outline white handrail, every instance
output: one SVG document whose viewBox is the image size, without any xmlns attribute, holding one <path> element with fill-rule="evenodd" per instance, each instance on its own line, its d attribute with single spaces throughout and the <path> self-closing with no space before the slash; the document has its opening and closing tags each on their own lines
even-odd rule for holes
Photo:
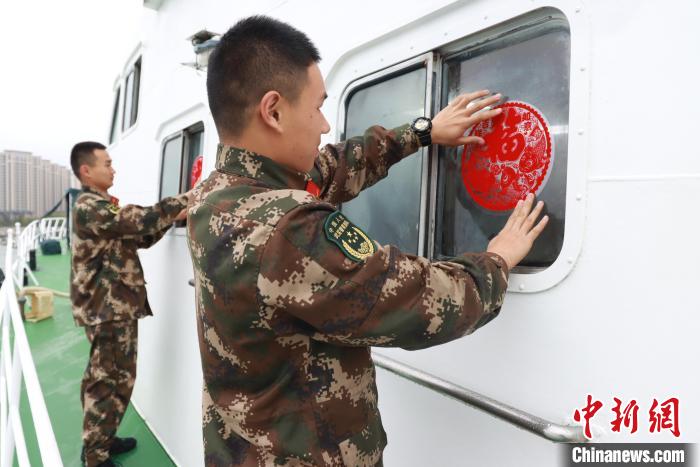
<svg viewBox="0 0 700 467">
<path fill-rule="evenodd" d="M 38 241 L 40 242 L 49 239 L 62 240 L 66 236 L 65 218 L 62 217 L 58 218 L 43 218 L 40 220 L 39 227 Z"/>
<path fill-rule="evenodd" d="M 584 434 L 581 426 L 563 425 L 551 422 L 455 384 L 422 371 L 380 354 L 373 352 L 372 357 L 374 362 L 378 367 L 382 368 L 439 393 L 458 400 L 539 436 L 554 442 L 570 442 L 583 443 L 588 441 Z"/>
<path fill-rule="evenodd" d="M 38 281 L 31 270 L 28 265 L 30 258 L 30 250 L 34 250 L 38 249 L 41 243 L 46 240 L 62 240 L 66 238 L 67 233 L 66 226 L 66 222 L 64 218 L 41 218 L 43 219 L 33 221 L 20 231 L 20 224 L 16 223 L 15 228 L 17 252 L 12 269 L 16 283 L 21 285 L 25 270 L 34 285 L 38 285 Z"/>
<path fill-rule="evenodd" d="M 0 352 L 0 467 L 12 467 L 14 453 L 16 453 L 19 467 L 30 466 L 19 411 L 21 381 L 23 374 L 43 466 L 62 467 L 62 462 L 34 364 L 18 306 L 13 274 L 9 273 L 6 277 L 0 289 L 0 319 L 2 323 L 2 344 Z M 5 270 L 12 272 L 12 230 L 8 228 L 7 243 L 7 251 L 5 259 Z M 10 322 L 14 333 L 14 351 L 10 355 Z"/>
<path fill-rule="evenodd" d="M 17 254 L 14 262 L 8 270 L 14 274 L 14 279 L 16 284 L 23 285 L 24 272 L 26 271 L 29 277 L 35 285 L 39 285 L 37 280 L 28 264 L 29 260 L 30 250 L 37 248 L 39 231 L 38 233 L 39 221 L 35 220 L 28 224 L 24 229 L 20 231 L 20 223 L 15 223 L 15 231 L 17 236 L 16 247 Z"/>
</svg>

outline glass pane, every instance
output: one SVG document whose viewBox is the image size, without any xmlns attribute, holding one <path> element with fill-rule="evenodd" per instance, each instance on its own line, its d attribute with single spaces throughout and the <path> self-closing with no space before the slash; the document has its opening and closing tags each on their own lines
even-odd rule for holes
<svg viewBox="0 0 700 467">
<path fill-rule="evenodd" d="M 418 239 L 422 166 L 421 157 L 413 155 L 392 166 L 387 177 L 363 192 L 355 199 L 343 205 L 342 210 L 352 221 L 368 231 L 372 238 L 383 244 L 393 244 L 406 253 L 418 254 Z M 373 125 L 380 125 L 386 128 L 392 128 L 411 122 L 418 116 L 424 116 L 424 109 L 426 85 L 426 68 L 420 68 L 366 87 L 351 95 L 347 110 L 345 135 L 349 137 L 362 135 L 367 128 Z"/>
<path fill-rule="evenodd" d="M 163 161 L 161 171 L 161 184 L 160 199 L 176 195 L 180 193 L 180 182 L 182 155 L 182 149 L 183 139 L 182 134 L 166 142 L 163 149 Z"/>
<path fill-rule="evenodd" d="M 116 139 L 118 128 L 118 114 L 120 93 L 120 89 L 118 88 L 116 93 L 114 102 L 112 118 L 110 130 L 109 143 L 113 143 Z"/>
<path fill-rule="evenodd" d="M 132 100 L 131 106 L 130 121 L 129 126 L 131 126 L 136 122 L 138 115 L 139 89 L 140 91 L 140 79 L 141 63 L 140 59 L 134 64 L 133 78 L 133 82 L 132 89 L 133 87 Z"/>
<path fill-rule="evenodd" d="M 123 118 L 122 117 L 123 122 L 122 129 L 124 130 L 130 127 L 131 123 L 130 121 L 132 110 L 133 95 L 134 75 L 132 71 L 127 77 L 125 87 L 125 96 Z"/>
<path fill-rule="evenodd" d="M 436 254 L 437 258 L 456 255 L 466 251 L 482 251 L 503 226 L 521 192 L 534 191 L 545 204 L 545 211 L 550 217 L 549 224 L 521 265 L 524 273 L 528 267 L 541 268 L 551 265 L 560 253 L 564 236 L 566 179 L 568 140 L 570 33 L 565 20 L 553 19 L 467 50 L 455 57 L 444 61 L 442 106 L 461 93 L 481 89 L 502 93 L 511 103 L 504 108 L 504 117 L 474 129 L 491 136 L 492 146 L 485 149 L 472 148 L 464 155 L 461 148 L 441 148 L 439 160 Z"/>
<path fill-rule="evenodd" d="M 185 182 L 185 187 L 183 191 L 187 191 L 192 187 L 191 178 L 193 164 L 198 157 L 203 155 L 203 140 L 204 130 L 200 129 L 189 133 L 185 177 L 184 184 Z"/>
</svg>

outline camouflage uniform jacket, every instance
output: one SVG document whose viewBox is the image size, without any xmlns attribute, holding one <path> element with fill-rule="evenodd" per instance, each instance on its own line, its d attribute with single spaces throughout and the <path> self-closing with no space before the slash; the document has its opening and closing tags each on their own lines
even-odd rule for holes
<svg viewBox="0 0 700 467">
<path fill-rule="evenodd" d="M 135 205 L 127 205 L 121 208 L 112 203 L 108 194 L 84 187 L 76 201 L 73 212 L 71 287 L 74 320 L 78 326 L 92 326 L 112 320 L 136 319 L 153 314 L 147 300 L 143 272 L 137 252 L 137 248 L 148 248 L 163 236 L 181 210 L 186 206 L 187 200 L 185 196 L 164 199 L 152 207 L 143 207 Z"/>
<path fill-rule="evenodd" d="M 445 263 L 404 254 L 393 246 L 380 246 L 335 210 L 337 204 L 351 199 L 387 175 L 388 167 L 419 148 L 417 138 L 407 125 L 388 131 L 375 125 L 362 136 L 322 148 L 310 175 L 298 173 L 252 152 L 219 145 L 216 170 L 194 191 L 188 210 L 188 236 L 195 274 L 199 338 L 204 377 L 203 400 L 203 427 L 206 465 L 305 465 L 360 466 L 380 464 L 386 440 L 377 406 L 375 372 L 369 346 L 393 346 L 416 349 L 433 346 L 468 334 L 498 314 L 507 286 L 507 265 L 495 254 L 466 254 Z M 305 190 L 310 178 L 319 189 L 316 197 Z"/>
</svg>

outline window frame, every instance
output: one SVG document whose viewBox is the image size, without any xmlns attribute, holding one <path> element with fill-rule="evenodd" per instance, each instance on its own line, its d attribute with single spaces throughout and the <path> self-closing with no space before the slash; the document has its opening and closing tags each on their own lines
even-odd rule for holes
<svg viewBox="0 0 700 467">
<path fill-rule="evenodd" d="M 512 27 L 504 28 L 485 37 L 482 33 L 473 34 L 436 49 L 436 73 L 435 112 L 439 112 L 445 64 L 449 61 L 464 54 L 471 49 L 478 49 L 524 29 L 535 28 L 551 21 L 564 20 L 569 27 L 570 45 L 571 47 L 571 26 L 566 15 L 548 14 L 527 20 L 516 17 L 512 19 L 513 23 Z M 431 162 L 431 194 L 432 198 L 430 206 L 431 212 L 430 217 L 432 234 L 429 238 L 429 259 L 438 261 L 446 259 L 444 255 L 436 256 L 437 238 L 437 220 L 440 215 L 438 211 L 438 190 L 439 153 L 436 145 Z M 553 263 L 546 267 L 532 266 L 517 266 L 510 271 L 511 275 L 526 276 L 537 274 L 545 271 L 553 266 L 559 259 L 558 257 Z M 559 254 L 561 258 L 566 240 L 566 227 L 569 205 L 567 200 L 565 204 L 564 225 L 564 237 Z M 569 186 L 570 154 L 567 153 L 566 182 L 564 186 L 566 196 L 568 199 Z M 572 75 L 571 50 L 570 48 L 569 107 L 571 113 L 571 87 Z M 567 152 L 571 149 L 569 142 L 574 136 L 573 132 L 569 131 L 567 141 Z M 524 291 L 526 287 L 521 283 L 519 290 Z M 567 126 L 571 128 L 570 118 Z"/>
<path fill-rule="evenodd" d="M 338 112 L 337 125 L 339 132 L 339 140 L 343 141 L 347 136 L 345 132 L 347 110 L 351 99 L 355 93 L 372 85 L 381 83 L 399 75 L 425 67 L 426 71 L 426 87 L 424 107 L 426 117 L 432 117 L 433 107 L 432 101 L 433 97 L 435 74 L 434 70 L 435 62 L 435 53 L 431 51 L 411 58 L 386 68 L 374 72 L 354 80 L 345 87 L 339 101 L 340 107 Z M 429 176 L 431 147 L 422 147 L 418 152 L 421 155 L 412 157 L 421 157 L 421 169 L 419 219 L 419 226 L 417 252 L 409 253 L 425 257 L 426 253 L 428 232 L 427 233 L 428 220 L 426 207 L 428 202 L 429 190 Z"/>
<path fill-rule="evenodd" d="M 117 112 L 112 112 L 113 120 L 116 126 L 113 139 L 111 139 L 112 133 L 112 127 L 110 127 L 107 137 L 110 146 L 117 145 L 125 138 L 135 131 L 138 125 L 140 110 L 141 83 L 143 62 L 143 44 L 139 43 L 131 52 L 123 67 L 115 79 L 114 88 L 118 90 L 120 95 L 115 104 L 118 108 Z M 133 120 L 127 127 L 127 122 L 125 109 L 126 105 L 126 86 L 128 79 L 133 74 L 134 84 L 132 87 L 132 102 L 129 118 L 129 120 Z M 116 113 L 116 119 L 113 117 Z"/>
<path fill-rule="evenodd" d="M 168 143 L 178 138 L 182 138 L 183 140 L 180 151 L 179 157 L 180 165 L 178 185 L 178 190 L 181 190 L 182 184 L 182 162 L 185 144 L 185 139 L 184 130 L 179 131 L 171 134 L 164 138 L 160 146 L 160 160 L 159 175 L 158 198 L 159 201 L 164 198 L 162 190 L 163 188 L 163 179 L 165 163 L 165 150 Z"/>
<path fill-rule="evenodd" d="M 121 85 L 117 84 L 115 92 L 116 91 L 113 103 L 113 109 L 111 122 L 110 129 L 108 136 L 108 141 L 110 145 L 114 144 L 118 139 L 121 133 L 121 129 L 119 124 L 121 92 Z"/>
<path fill-rule="evenodd" d="M 180 189 L 183 193 L 192 187 L 188 188 L 189 182 L 189 175 L 188 171 L 189 161 L 185 160 L 189 154 L 192 142 L 192 134 L 200 132 L 202 133 L 201 146 L 202 144 L 202 157 L 204 150 L 204 137 L 205 129 L 203 120 L 191 125 L 182 131 L 185 138 L 183 144 L 181 166 L 181 178 Z"/>
<path fill-rule="evenodd" d="M 185 128 L 170 134 L 163 139 L 160 146 L 159 188 L 158 188 L 159 200 L 163 198 L 163 181 L 165 157 L 165 150 L 167 143 L 181 136 L 183 140 L 180 153 L 180 165 L 178 186 L 179 191 L 178 194 L 184 193 L 187 189 L 187 170 L 185 158 L 189 153 L 191 142 L 191 134 L 202 131 L 202 152 L 204 152 L 206 129 L 203 121 L 198 121 Z"/>
<path fill-rule="evenodd" d="M 141 69 L 142 57 L 138 56 L 125 75 L 123 80 L 124 82 L 124 98 L 122 104 L 122 120 L 121 131 L 123 133 L 135 126 L 138 120 L 139 110 L 140 91 Z M 131 106 L 129 110 L 129 115 L 127 116 L 126 108 L 128 87 L 127 82 L 128 84 L 130 77 L 133 81 L 131 91 Z"/>
<path fill-rule="evenodd" d="M 134 64 L 133 72 L 135 76 L 134 80 L 134 84 L 132 100 L 131 117 L 131 126 L 134 126 L 138 121 L 140 101 L 140 92 L 142 60 L 140 55 Z"/>
<path fill-rule="evenodd" d="M 532 23 L 543 21 L 552 16 L 563 18 L 568 22 L 570 34 L 569 81 L 569 129 L 566 183 L 564 241 L 559 255 L 552 265 L 543 270 L 528 274 L 511 271 L 508 291 L 520 293 L 539 293 L 560 284 L 575 268 L 582 251 L 586 220 L 587 180 L 586 168 L 590 142 L 590 95 L 591 29 L 589 10 L 562 0 L 553 0 L 547 3 L 538 2 L 495 9 L 485 4 L 461 4 L 436 12 L 388 33 L 378 39 L 372 38 L 342 55 L 326 74 L 326 84 L 329 96 L 327 111 L 339 125 L 328 137 L 329 142 L 341 141 L 339 128 L 343 128 L 345 100 L 339 98 L 346 88 L 362 78 L 387 68 L 387 64 L 398 64 L 415 55 L 416 51 L 433 51 L 443 56 L 466 47 L 467 43 L 492 40 Z M 430 164 L 431 176 L 427 241 L 432 243 L 424 256 L 433 261 L 436 210 L 436 183 L 432 176 L 437 168 L 435 157 L 431 155 Z M 434 66 L 436 73 L 434 94 L 440 96 L 442 64 Z M 440 100 L 435 98 L 433 114 L 438 110 Z"/>
</svg>

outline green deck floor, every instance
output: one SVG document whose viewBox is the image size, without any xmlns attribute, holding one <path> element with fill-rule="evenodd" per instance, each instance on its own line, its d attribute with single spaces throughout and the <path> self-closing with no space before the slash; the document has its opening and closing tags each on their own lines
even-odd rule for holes
<svg viewBox="0 0 700 467">
<path fill-rule="evenodd" d="M 26 323 L 25 327 L 44 397 L 63 462 L 65 466 L 80 466 L 82 415 L 79 395 L 81 378 L 87 362 L 89 346 L 83 330 L 75 326 L 72 318 L 70 302 L 67 298 L 54 297 L 54 317 L 37 323 Z M 125 467 L 131 466 L 154 467 L 175 465 L 163 449 L 138 413 L 130 405 L 118 432 L 118 436 L 134 436 L 138 441 L 138 446 L 134 451 L 115 457 L 116 461 Z M 37 256 L 38 270 L 35 274 L 41 286 L 67 292 L 69 285 L 70 255 Z M 32 466 L 42 466 L 25 391 L 23 390 L 20 410 Z"/>
</svg>

